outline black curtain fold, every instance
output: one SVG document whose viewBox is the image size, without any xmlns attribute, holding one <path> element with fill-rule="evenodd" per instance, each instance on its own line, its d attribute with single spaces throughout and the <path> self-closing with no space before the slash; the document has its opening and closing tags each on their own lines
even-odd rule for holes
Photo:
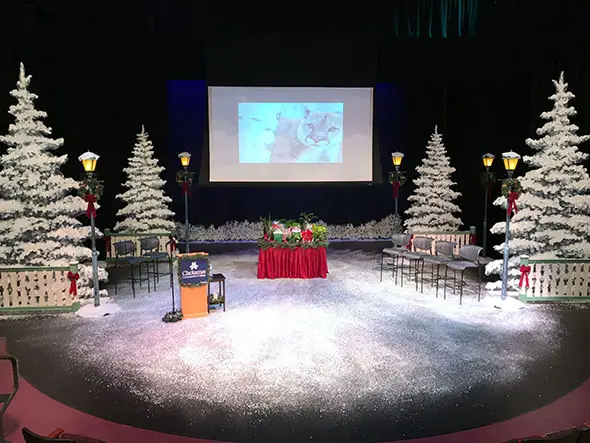
<svg viewBox="0 0 590 443">
<path fill-rule="evenodd" d="M 425 35 L 429 38 L 438 37 L 446 38 L 450 36 L 465 37 L 474 37 L 476 33 L 478 14 L 478 0 L 404 0 L 394 4 L 393 28 L 396 37 L 418 38 Z M 401 22 L 405 22 L 405 26 L 400 28 Z"/>
</svg>

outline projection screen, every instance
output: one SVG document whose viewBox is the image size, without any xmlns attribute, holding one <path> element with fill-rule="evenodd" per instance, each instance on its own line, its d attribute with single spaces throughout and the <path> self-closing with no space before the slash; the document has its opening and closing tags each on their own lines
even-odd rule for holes
<svg viewBox="0 0 590 443">
<path fill-rule="evenodd" d="M 373 180 L 373 88 L 243 87 L 209 87 L 209 136 L 210 182 L 369 182 Z"/>
</svg>

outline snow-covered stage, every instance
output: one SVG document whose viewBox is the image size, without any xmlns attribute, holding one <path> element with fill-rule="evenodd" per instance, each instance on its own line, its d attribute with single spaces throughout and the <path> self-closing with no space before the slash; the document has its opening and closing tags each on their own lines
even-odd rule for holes
<svg viewBox="0 0 590 443">
<path fill-rule="evenodd" d="M 227 276 L 227 312 L 218 311 L 205 318 L 171 323 L 161 322 L 162 314 L 171 309 L 167 277 L 161 280 L 158 292 L 138 292 L 136 299 L 120 290 L 117 302 L 123 309 L 114 315 L 97 319 L 84 319 L 72 315 L 0 322 L 0 328 L 21 360 L 23 374 L 42 391 L 71 406 L 129 425 L 230 441 L 368 441 L 379 441 L 456 431 L 508 418 L 541 406 L 580 384 L 587 374 L 585 364 L 570 365 L 568 356 L 582 332 L 577 321 L 589 311 L 583 307 L 537 305 L 515 312 L 499 311 L 484 299 L 478 304 L 475 279 L 467 288 L 462 307 L 451 293 L 444 302 L 426 284 L 423 295 L 414 291 L 414 285 L 395 286 L 389 274 L 379 283 L 379 253 L 341 250 L 329 252 L 330 273 L 327 279 L 261 281 L 256 278 L 256 252 L 252 250 L 212 255 L 213 270 Z M 40 361 L 59 371 L 36 371 Z M 513 403 L 520 396 L 528 401 Z"/>
</svg>

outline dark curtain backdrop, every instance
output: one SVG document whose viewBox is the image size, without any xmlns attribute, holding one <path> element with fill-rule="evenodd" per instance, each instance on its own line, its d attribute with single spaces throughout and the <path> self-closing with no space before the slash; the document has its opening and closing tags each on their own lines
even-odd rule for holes
<svg viewBox="0 0 590 443">
<path fill-rule="evenodd" d="M 300 14 L 282 9 L 286 4 L 267 11 L 251 3 L 228 7 L 220 3 L 202 5 L 187 0 L 104 2 L 90 7 L 85 3 L 9 0 L 0 4 L 0 111 L 0 130 L 4 132 L 13 119 L 5 112 L 13 101 L 7 92 L 14 87 L 20 60 L 34 77 L 31 89 L 40 95 L 38 106 L 49 113 L 48 124 L 67 142 L 62 150 L 71 156 L 64 173 L 77 176 L 81 169 L 75 157 L 89 149 L 101 155 L 98 174 L 104 179 L 106 191 L 98 219 L 99 228 L 113 227 L 119 203 L 113 196 L 121 191 L 122 171 L 142 123 L 151 134 L 158 155 L 165 167 L 171 195 L 176 199 L 182 198 L 174 182 L 174 156 L 182 148 L 169 142 L 166 82 L 173 79 L 208 80 L 215 65 L 210 52 L 226 40 L 243 37 L 243 41 L 288 41 L 287 53 L 307 53 L 318 66 L 311 81 L 309 65 L 284 58 L 290 79 L 343 86 L 358 83 L 392 84 L 404 94 L 405 168 L 410 172 L 418 163 L 434 124 L 439 123 L 455 168 L 465 225 L 481 225 L 483 196 L 478 180 L 481 153 L 489 151 L 498 155 L 510 149 L 528 154 L 524 141 L 539 124 L 538 115 L 548 108 L 553 79 L 564 69 L 579 113 L 575 121 L 584 133 L 590 133 L 590 41 L 587 30 L 588 2 L 519 0 L 478 0 L 475 20 L 461 14 L 462 32 L 459 38 L 457 6 L 471 3 L 450 0 L 446 39 L 442 34 L 442 20 L 434 12 L 432 35 L 423 21 L 429 14 L 421 8 L 419 35 L 405 31 L 401 23 L 408 6 L 441 5 L 437 1 L 343 4 L 334 10 L 330 3 L 318 4 L 318 14 Z M 191 223 L 255 218 L 267 212 L 268 202 L 279 200 L 276 215 L 305 208 L 290 208 L 289 198 L 298 198 L 298 189 L 237 188 L 220 190 L 196 189 L 192 198 Z M 385 185 L 379 192 L 360 187 L 315 189 L 318 196 L 326 195 L 325 205 L 317 210 L 330 222 L 363 221 L 383 215 L 390 210 L 390 193 Z M 225 82 L 248 83 L 239 76 L 261 71 L 278 78 L 286 73 L 275 62 L 278 54 L 268 51 L 252 59 L 270 64 L 273 69 L 240 70 L 233 56 L 224 60 Z M 491 217 L 501 219 L 502 211 L 494 210 Z M 412 190 L 408 185 L 402 193 L 403 198 Z M 333 60 L 329 71 L 325 59 Z M 502 175 L 499 161 L 494 168 Z"/>
</svg>

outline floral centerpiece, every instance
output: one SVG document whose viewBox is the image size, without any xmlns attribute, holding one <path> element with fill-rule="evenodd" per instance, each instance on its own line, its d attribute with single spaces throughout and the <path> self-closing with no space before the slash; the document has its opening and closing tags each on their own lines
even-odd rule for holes
<svg viewBox="0 0 590 443">
<path fill-rule="evenodd" d="M 274 247 L 294 248 L 298 247 L 307 248 L 315 248 L 328 246 L 327 235 L 327 230 L 325 226 L 313 223 L 316 219 L 313 214 L 301 213 L 299 219 L 272 220 L 270 217 L 261 219 L 263 226 L 263 237 L 258 242 L 258 246 L 263 249 Z"/>
</svg>

